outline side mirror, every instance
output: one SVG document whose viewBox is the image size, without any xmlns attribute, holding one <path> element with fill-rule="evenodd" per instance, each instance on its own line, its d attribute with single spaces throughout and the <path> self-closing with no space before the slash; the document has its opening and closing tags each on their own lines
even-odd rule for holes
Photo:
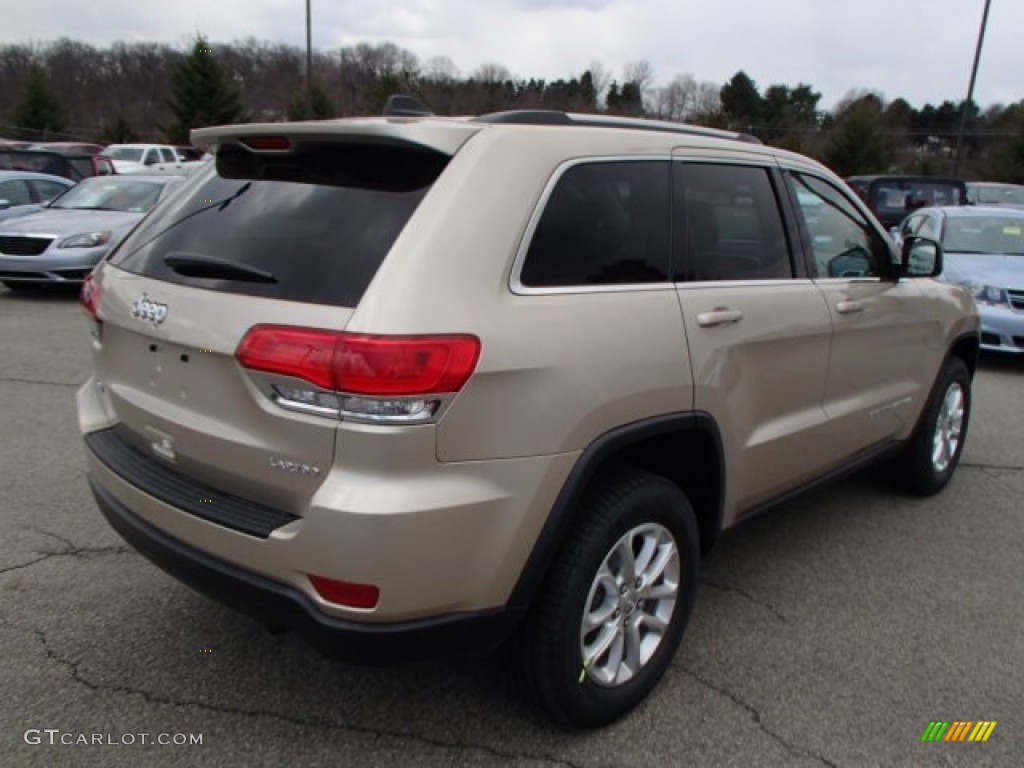
<svg viewBox="0 0 1024 768">
<path fill-rule="evenodd" d="M 940 244 L 930 239 L 914 236 L 908 236 L 903 241 L 901 247 L 901 275 L 908 277 L 935 277 L 943 272 L 943 252 Z"/>
</svg>

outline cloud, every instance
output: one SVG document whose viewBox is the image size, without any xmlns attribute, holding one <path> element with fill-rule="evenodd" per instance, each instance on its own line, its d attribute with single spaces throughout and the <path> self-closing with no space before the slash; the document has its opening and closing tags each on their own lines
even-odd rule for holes
<svg viewBox="0 0 1024 768">
<path fill-rule="evenodd" d="M 462 72 L 471 72 L 485 62 L 503 63 L 515 76 L 555 79 L 581 74 L 593 60 L 618 78 L 629 61 L 648 60 L 661 84 L 682 73 L 721 84 L 742 68 L 763 88 L 774 83 L 807 83 L 823 93 L 822 106 L 831 107 L 850 89 L 871 89 L 891 98 L 906 97 L 914 106 L 964 98 L 982 5 L 953 0 L 912 3 L 896 0 L 773 0 L 511 0 L 403 0 L 397 4 L 372 0 L 311 0 L 314 46 L 324 52 L 361 42 L 391 42 L 416 54 L 421 62 L 447 55 Z M 149 40 L 181 45 L 201 30 L 214 44 L 247 38 L 305 46 L 305 4 L 298 0 L 175 0 L 173 8 L 125 0 L 32 0 L 4 18 L 4 38 L 6 42 L 49 41 L 66 36 L 103 46 L 117 40 Z M 1019 78 L 1018 32 L 1024 22 L 1024 2 L 994 2 L 975 97 L 982 104 L 1015 102 L 1024 97 Z"/>
</svg>

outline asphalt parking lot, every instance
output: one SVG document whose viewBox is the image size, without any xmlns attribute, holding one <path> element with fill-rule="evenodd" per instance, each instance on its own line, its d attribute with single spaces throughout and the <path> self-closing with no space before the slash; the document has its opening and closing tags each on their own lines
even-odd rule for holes
<svg viewBox="0 0 1024 768">
<path fill-rule="evenodd" d="M 875 472 L 864 473 L 762 516 L 727 534 L 702 569 L 702 592 L 681 651 L 656 694 L 627 720 L 599 732 L 566 734 L 548 727 L 510 695 L 487 663 L 450 662 L 396 669 L 365 669 L 327 662 L 292 635 L 277 635 L 179 585 L 131 550 L 106 526 L 88 494 L 73 398 L 89 367 L 86 322 L 68 294 L 22 298 L 0 288 L 0 513 L 4 517 L 0 542 L 0 764 L 7 766 L 949 766 L 1024 766 L 1024 465 L 1024 360 L 983 359 L 975 385 L 975 411 L 964 462 L 949 489 L 932 500 L 907 499 L 892 492 Z M 997 721 L 986 743 L 921 743 L 922 732 L 934 720 Z M 193 738 L 199 733 L 202 744 L 149 744 Z"/>
</svg>

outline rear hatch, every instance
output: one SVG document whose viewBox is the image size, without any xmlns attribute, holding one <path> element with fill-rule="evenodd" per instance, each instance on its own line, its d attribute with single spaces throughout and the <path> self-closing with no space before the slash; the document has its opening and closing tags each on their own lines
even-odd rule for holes
<svg viewBox="0 0 1024 768">
<path fill-rule="evenodd" d="M 442 142 L 418 141 L 384 124 L 322 136 L 276 124 L 270 137 L 257 125 L 203 135 L 218 156 L 142 222 L 97 272 L 89 290 L 97 291 L 95 369 L 119 422 L 107 438 L 163 475 L 159 482 L 194 480 L 200 493 L 208 488 L 301 516 L 334 459 L 335 436 L 340 420 L 322 405 L 325 389 L 290 376 L 244 369 L 235 353 L 255 326 L 272 325 L 342 331 L 385 256 L 454 151 L 472 132 L 455 126 Z M 297 347 L 291 350 L 304 359 L 318 353 Z M 315 369 L 317 360 L 301 360 Z"/>
</svg>

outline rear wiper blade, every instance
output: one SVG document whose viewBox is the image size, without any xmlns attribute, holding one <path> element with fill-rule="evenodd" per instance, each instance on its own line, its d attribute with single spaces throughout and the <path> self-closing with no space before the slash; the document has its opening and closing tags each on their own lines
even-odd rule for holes
<svg viewBox="0 0 1024 768">
<path fill-rule="evenodd" d="M 163 260 L 165 264 L 181 275 L 189 277 L 267 283 L 278 283 L 277 279 L 272 273 L 250 266 L 207 255 L 182 252 L 170 252 Z"/>
</svg>

